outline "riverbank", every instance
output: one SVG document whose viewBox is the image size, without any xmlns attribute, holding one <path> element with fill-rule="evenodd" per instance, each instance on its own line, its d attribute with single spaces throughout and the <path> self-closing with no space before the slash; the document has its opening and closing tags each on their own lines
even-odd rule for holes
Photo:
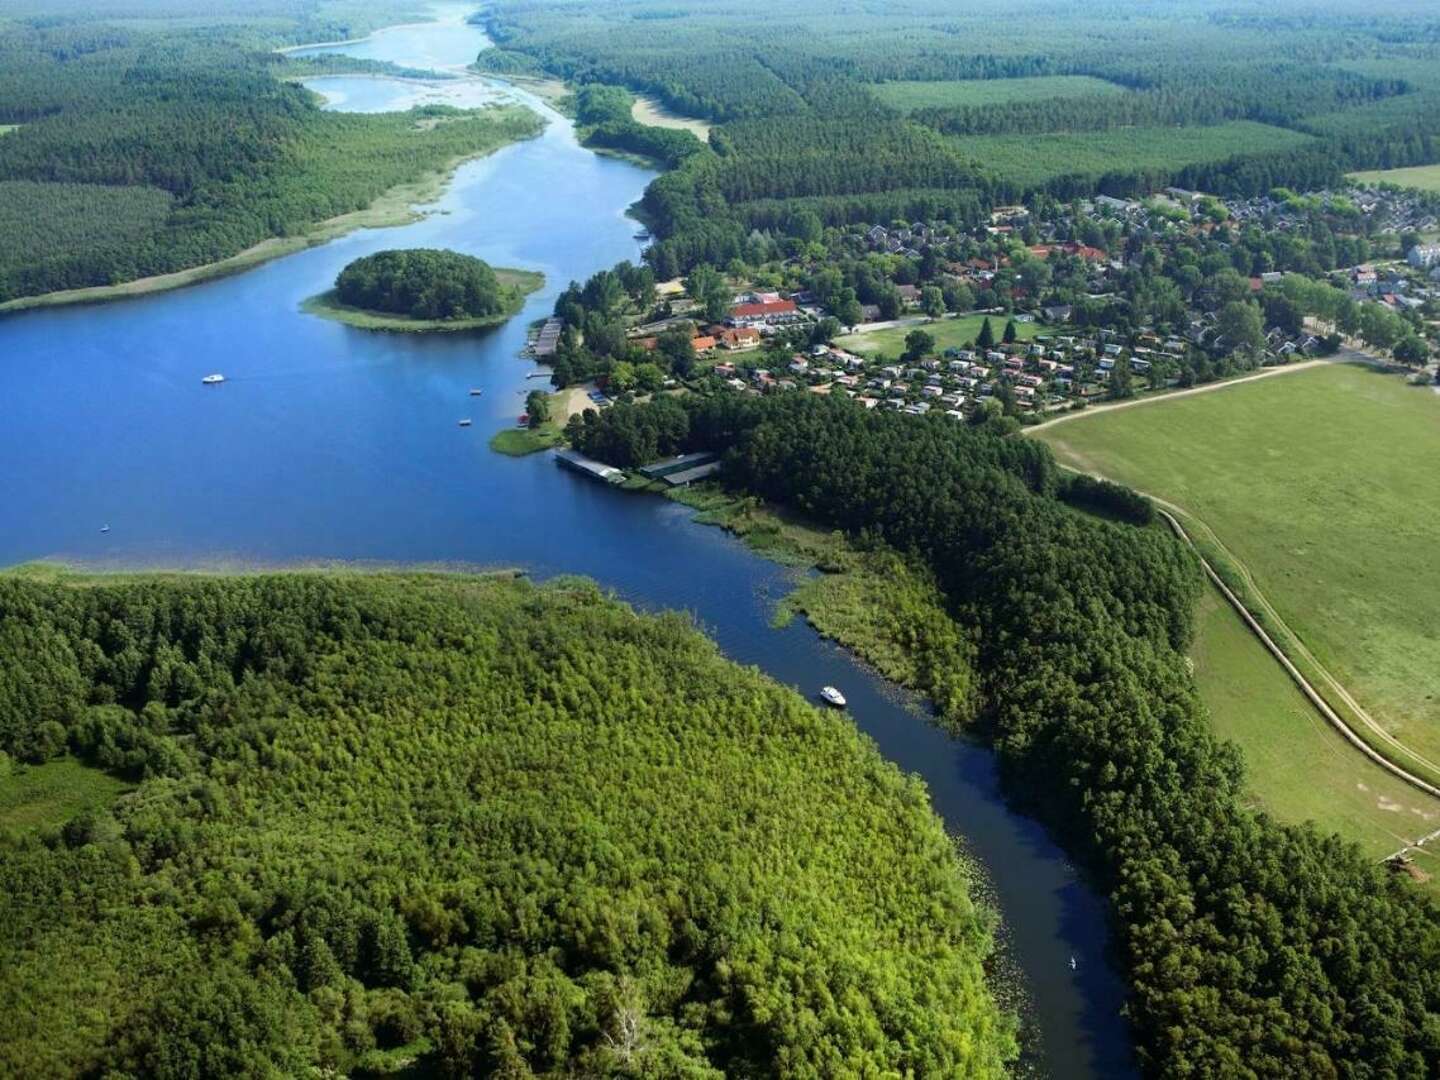
<svg viewBox="0 0 1440 1080">
<path fill-rule="evenodd" d="M 263 264 L 334 240 L 360 229 L 400 227 L 423 219 L 428 214 L 416 208 L 437 201 L 446 191 L 461 165 L 489 156 L 521 139 L 508 138 L 472 152 L 454 157 L 438 170 L 426 171 L 381 193 L 365 208 L 318 222 L 299 236 L 270 238 L 225 259 L 167 274 L 141 278 L 117 284 L 51 292 L 0 303 L 0 314 L 52 307 L 106 302 L 165 292 L 243 272 Z M 542 134 L 545 120 L 523 106 L 505 106 L 535 115 L 541 123 L 526 139 Z"/>
<path fill-rule="evenodd" d="M 497 267 L 494 272 L 501 285 L 510 291 L 510 301 L 503 312 L 489 316 L 461 319 L 420 319 L 346 305 L 340 302 L 334 288 L 310 298 L 301 303 L 301 311 L 362 329 L 409 333 L 453 333 L 493 328 L 506 322 L 521 311 L 528 296 L 542 288 L 545 283 L 545 275 L 539 272 Z"/>
<path fill-rule="evenodd" d="M 378 195 L 368 207 L 321 221 L 299 236 L 268 239 L 225 259 L 168 274 L 142 278 L 118 284 L 59 291 L 0 303 L 0 314 L 34 309 L 124 299 L 168 291 L 240 273 L 267 262 L 326 243 L 360 229 L 397 227 L 418 221 L 427 216 L 415 207 L 437 201 L 445 192 L 458 169 L 466 163 L 486 157 L 518 140 L 507 140 L 452 159 L 441 169 L 425 172 Z M 544 123 L 530 137 L 540 134 Z"/>
</svg>

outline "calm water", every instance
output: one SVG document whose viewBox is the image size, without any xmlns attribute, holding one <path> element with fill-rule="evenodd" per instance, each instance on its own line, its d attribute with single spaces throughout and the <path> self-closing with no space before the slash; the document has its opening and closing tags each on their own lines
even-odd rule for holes
<svg viewBox="0 0 1440 1080">
<path fill-rule="evenodd" d="M 1104 908 L 1035 823 L 1005 808 L 988 751 L 946 737 L 919 716 L 914 703 L 803 626 L 770 630 L 772 602 L 788 588 L 788 574 L 717 530 L 694 525 L 684 507 L 601 488 L 556 468 L 546 455 L 514 460 L 488 452 L 486 440 L 519 413 L 534 365 L 517 358 L 528 321 L 546 314 L 563 285 L 639 253 L 636 224 L 623 215 L 653 174 L 582 150 L 564 120 L 545 109 L 553 121 L 543 136 L 462 168 L 449 193 L 412 226 L 359 233 L 229 279 L 123 303 L 27 313 L 0 320 L 0 566 L 49 556 L 103 565 L 251 565 L 335 560 L 525 566 L 537 575 L 589 574 L 641 607 L 688 609 L 730 656 L 808 692 L 827 682 L 844 688 L 856 720 L 891 760 L 926 779 L 936 808 L 991 873 L 1009 958 L 1024 972 L 1029 1022 L 1041 1068 L 1060 1078 L 1132 1073 L 1128 1035 L 1117 1015 L 1124 988 L 1104 959 Z M 330 285 L 339 269 L 359 255 L 400 246 L 446 246 L 503 265 L 544 270 L 548 284 L 513 322 L 484 336 L 434 338 L 369 333 L 303 315 L 297 305 Z M 430 68 L 467 62 L 484 40 L 452 12 L 445 24 L 389 31 L 346 51 Z M 320 79 L 314 83 L 337 107 L 370 110 L 408 106 L 429 84 L 369 79 Z M 435 92 L 493 99 L 498 89 L 473 82 Z M 201 387 L 200 376 L 218 370 L 229 379 L 222 388 Z"/>
</svg>

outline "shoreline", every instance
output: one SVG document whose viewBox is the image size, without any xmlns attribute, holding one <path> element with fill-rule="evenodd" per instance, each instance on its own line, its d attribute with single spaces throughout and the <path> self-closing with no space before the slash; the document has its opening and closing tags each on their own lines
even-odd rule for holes
<svg viewBox="0 0 1440 1080">
<path fill-rule="evenodd" d="M 278 47 L 272 50 L 276 54 L 286 54 L 310 49 L 335 48 L 365 43 L 374 39 L 378 34 L 395 30 L 409 29 L 449 23 L 445 19 L 435 18 L 431 19 L 390 25 L 379 27 L 360 37 L 331 41 L 303 43 L 294 45 Z M 464 25 L 466 20 L 462 18 L 454 21 L 453 25 Z"/>
<path fill-rule="evenodd" d="M 298 236 L 269 237 L 233 255 L 211 263 L 109 285 L 88 286 L 17 298 L 0 303 L 0 317 L 45 308 L 105 303 L 157 294 L 238 274 L 271 261 L 327 243 L 362 228 L 385 228 L 414 223 L 428 216 L 414 208 L 436 201 L 445 194 L 457 171 L 467 163 L 486 157 L 515 143 L 509 142 L 482 152 L 458 156 L 439 170 L 432 170 L 380 193 L 367 207 L 314 223 Z M 351 45 L 371 40 L 379 33 L 390 30 L 448 24 L 440 18 L 377 28 L 364 36 L 343 41 L 300 44 L 275 48 L 272 52 L 285 55 L 300 50 Z M 433 80 L 367 73 L 337 77 L 371 77 L 425 85 Z M 456 75 L 437 68 L 435 82 L 457 81 Z M 403 213 L 388 205 L 403 197 L 407 203 Z M 452 24 L 465 25 L 464 17 Z M 550 122 L 542 115 L 545 127 Z M 403 194 L 413 189 L 413 196 Z"/>
<path fill-rule="evenodd" d="M 360 229 L 397 227 L 420 221 L 429 214 L 415 208 L 436 202 L 447 190 L 461 166 L 479 160 L 525 140 L 516 140 L 477 153 L 461 155 L 438 170 L 430 171 L 379 194 L 367 207 L 315 223 L 299 236 L 268 238 L 225 259 L 161 275 L 155 275 L 113 285 L 92 286 L 19 298 L 0 304 L 0 316 L 45 308 L 111 302 L 157 294 L 238 274 L 271 261 L 330 242 Z"/>
</svg>

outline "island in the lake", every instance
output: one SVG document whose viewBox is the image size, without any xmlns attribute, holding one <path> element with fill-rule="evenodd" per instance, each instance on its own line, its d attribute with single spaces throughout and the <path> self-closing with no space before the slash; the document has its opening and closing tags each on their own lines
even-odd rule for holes
<svg viewBox="0 0 1440 1080">
<path fill-rule="evenodd" d="M 405 249 L 383 251 L 352 261 L 337 276 L 335 287 L 302 303 L 303 311 L 365 329 L 416 332 L 450 332 L 479 329 L 499 325 L 519 312 L 527 296 L 545 284 L 542 272 L 492 267 L 479 258 L 442 249 Z"/>
</svg>

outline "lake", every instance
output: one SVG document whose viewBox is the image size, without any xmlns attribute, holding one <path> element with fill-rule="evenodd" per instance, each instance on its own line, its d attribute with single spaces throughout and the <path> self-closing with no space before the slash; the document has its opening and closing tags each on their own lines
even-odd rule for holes
<svg viewBox="0 0 1440 1080">
<path fill-rule="evenodd" d="M 184 566 L 229 568 L 332 562 L 524 567 L 539 576 L 588 574 L 640 607 L 686 609 L 732 658 L 810 693 L 824 683 L 843 688 L 856 721 L 892 761 L 926 779 L 936 809 L 987 870 L 1003 922 L 1004 960 L 1022 971 L 1030 1056 L 1038 1071 L 1059 1077 L 1132 1075 L 1129 1033 L 1118 1015 L 1125 987 L 1105 957 L 1105 908 L 1036 823 L 1006 808 L 992 757 L 983 747 L 948 737 L 927 722 L 917 704 L 801 624 L 773 631 L 770 613 L 792 578 L 720 531 L 693 524 L 689 510 L 664 500 L 616 492 L 559 470 L 547 454 L 514 460 L 488 451 L 486 440 L 520 413 L 534 364 L 518 358 L 529 321 L 546 315 L 566 283 L 640 254 L 636 223 L 624 215 L 654 174 L 578 147 L 568 122 L 523 93 L 495 84 L 325 77 L 311 83 L 335 107 L 374 111 L 431 99 L 470 104 L 509 96 L 528 101 L 552 120 L 544 135 L 460 168 L 447 194 L 408 227 L 360 232 L 238 275 L 169 293 L 98 306 L 43 309 L 0 318 L 0 566 L 49 557 L 100 567 Z M 329 287 L 346 262 L 386 247 L 443 246 L 507 266 L 543 270 L 548 283 L 507 326 L 476 336 L 386 336 L 301 314 L 299 303 Z M 474 57 L 486 40 L 450 7 L 435 25 L 392 29 L 341 50 L 416 67 L 451 68 Z M 200 385 L 210 371 L 227 375 L 223 387 Z"/>
</svg>

